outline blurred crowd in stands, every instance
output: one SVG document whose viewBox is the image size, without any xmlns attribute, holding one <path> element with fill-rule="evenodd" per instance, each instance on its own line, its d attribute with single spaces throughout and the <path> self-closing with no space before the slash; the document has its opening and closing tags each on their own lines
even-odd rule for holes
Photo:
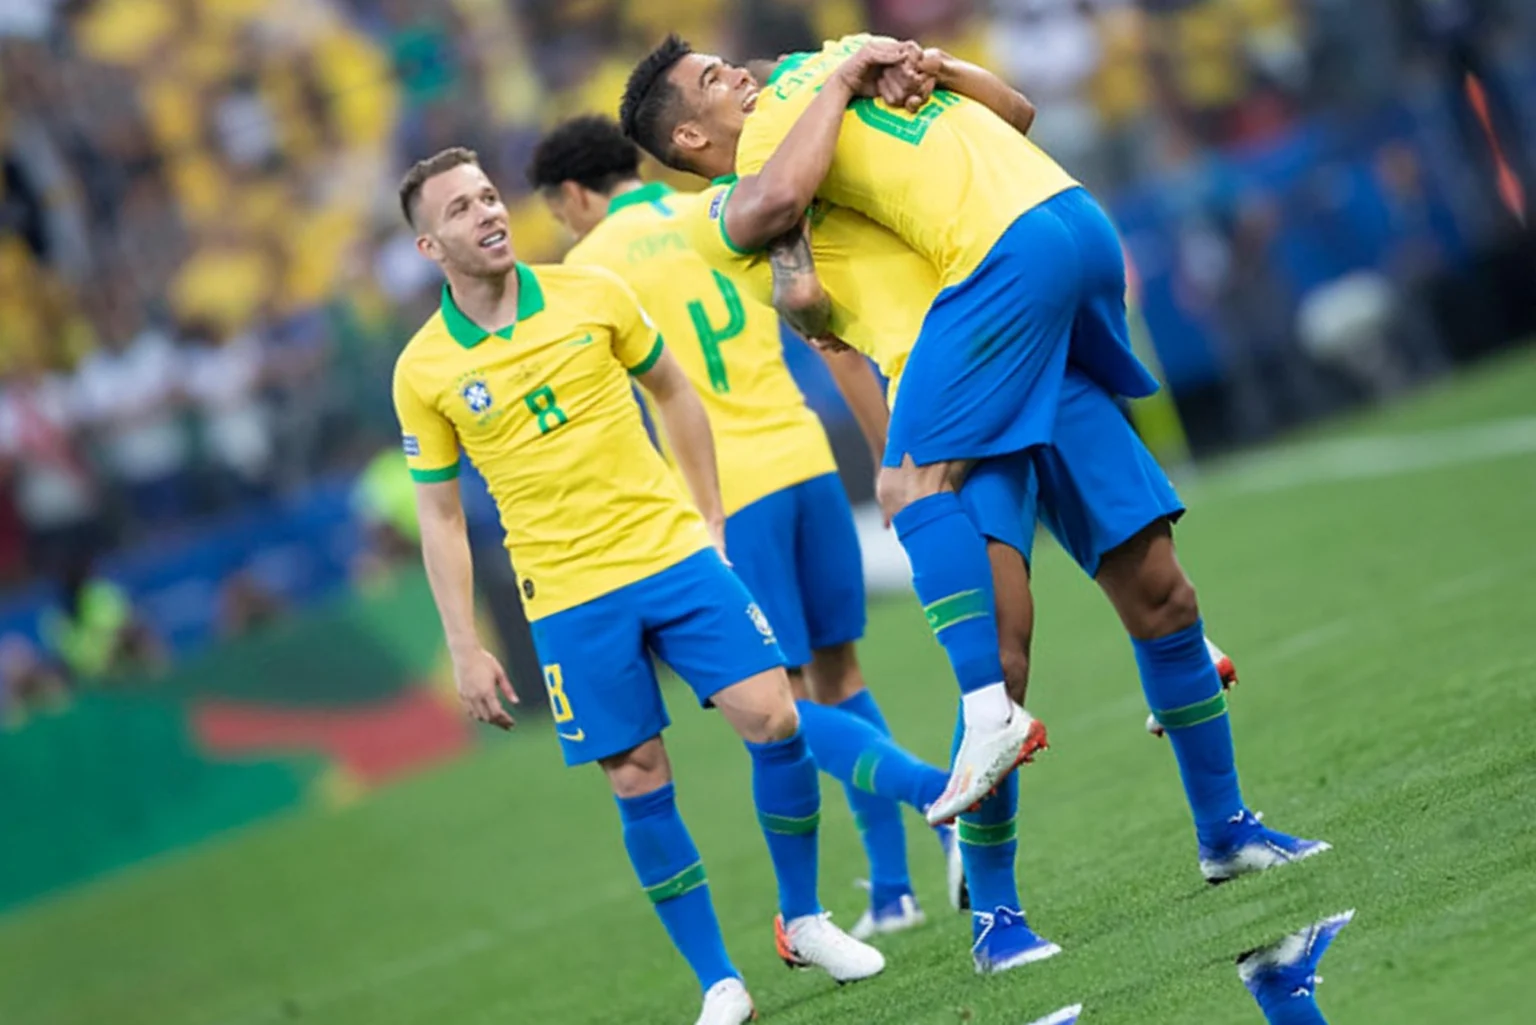
<svg viewBox="0 0 1536 1025">
<path fill-rule="evenodd" d="M 520 256 L 557 259 L 565 241 L 523 184 L 523 165 L 543 129 L 570 113 L 612 110 L 632 59 L 669 30 L 731 57 L 774 55 L 864 28 L 918 39 L 997 68 L 1040 106 L 1036 138 L 1090 186 L 1110 196 L 1149 178 L 1199 168 L 1211 153 L 1258 145 L 1321 111 L 1343 119 L 1411 94 L 1461 92 L 1467 72 L 1477 75 L 1487 119 L 1461 113 L 1451 145 L 1465 149 L 1468 181 L 1494 180 L 1482 126 L 1491 122 L 1504 142 L 1505 192 L 1532 196 L 1530 111 L 1514 99 L 1536 49 L 1536 5 L 1515 0 L 266 0 L 9 0 L 0 7 L 0 586 L 46 575 L 67 582 L 69 610 L 112 622 L 110 656 L 154 660 L 153 643 L 133 632 L 131 610 L 78 581 L 90 554 L 155 536 L 334 470 L 362 468 L 396 436 L 386 387 L 395 349 L 435 299 L 435 270 L 418 257 L 394 207 L 394 180 L 411 160 L 453 143 L 473 146 L 508 195 Z M 1243 207 L 1211 238 L 1188 240 L 1183 258 L 1222 277 L 1234 333 L 1293 334 L 1259 258 L 1276 211 L 1261 203 Z M 1415 190 L 1420 170 L 1409 153 L 1379 169 L 1395 188 Z M 1478 212 L 1475 198 L 1457 210 L 1497 231 L 1510 203 Z M 1246 341 L 1222 360 L 1240 366 Z"/>
</svg>

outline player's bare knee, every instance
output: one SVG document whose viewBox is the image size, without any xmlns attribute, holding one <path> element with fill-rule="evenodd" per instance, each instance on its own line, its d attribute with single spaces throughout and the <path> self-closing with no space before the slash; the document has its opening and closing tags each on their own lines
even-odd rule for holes
<svg viewBox="0 0 1536 1025">
<path fill-rule="evenodd" d="M 781 706 L 770 709 L 764 717 L 761 727 L 762 736 L 758 743 L 772 743 L 787 739 L 795 735 L 799 728 L 799 714 L 794 704 L 786 702 Z"/>
<path fill-rule="evenodd" d="M 598 761 L 607 776 L 613 793 L 619 798 L 630 798 L 650 793 L 671 782 L 672 777 L 670 763 L 659 737 L 655 737 L 628 751 Z"/>
<path fill-rule="evenodd" d="M 1131 622 L 1126 624 L 1133 636 L 1143 639 L 1151 639 L 1167 636 L 1194 625 L 1199 617 L 1197 594 L 1192 582 L 1181 571 L 1173 575 L 1149 582 L 1139 595 Z"/>
</svg>

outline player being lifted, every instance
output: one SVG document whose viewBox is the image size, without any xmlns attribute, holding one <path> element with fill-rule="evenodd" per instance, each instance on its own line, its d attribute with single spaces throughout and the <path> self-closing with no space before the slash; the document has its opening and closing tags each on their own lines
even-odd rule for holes
<svg viewBox="0 0 1536 1025">
<path fill-rule="evenodd" d="M 400 203 L 423 255 L 439 264 L 446 278 L 440 308 L 407 344 L 396 363 L 394 399 L 417 492 L 425 563 L 452 657 L 460 699 L 471 716 L 506 729 L 513 723 L 501 700 L 517 701 L 508 677 L 475 635 L 470 557 L 456 479 L 461 449 L 485 478 L 500 510 L 567 764 L 599 763 L 614 790 L 630 860 L 659 917 L 706 992 L 700 1023 L 735 1025 L 751 1017 L 752 1003 L 724 948 L 699 855 L 676 809 L 670 767 L 660 734 L 669 722 L 649 656 L 653 653 L 674 668 L 701 701 L 718 709 L 746 743 L 753 767 L 753 796 L 778 881 L 777 943 L 787 962 L 823 968 L 840 982 L 870 977 L 885 967 L 880 953 L 840 931 L 822 912 L 817 893 L 818 784 L 771 627 L 721 556 L 723 520 L 708 420 L 696 393 L 623 282 L 603 269 L 527 265 L 516 261 L 501 198 L 470 151 L 455 148 L 415 164 L 400 185 Z M 690 491 L 692 503 L 651 444 L 629 388 L 632 378 L 650 393 Z"/>
<path fill-rule="evenodd" d="M 733 567 L 766 614 L 789 664 L 803 731 L 818 766 L 843 783 L 870 865 L 871 905 L 851 931 L 857 937 L 902 930 L 922 922 L 910 880 L 900 801 L 923 812 L 945 787 L 946 773 L 918 760 L 895 744 L 873 694 L 866 688 L 855 649 L 865 627 L 865 594 L 860 546 L 851 511 L 821 422 L 805 403 L 784 359 L 777 315 L 769 306 L 741 294 L 730 278 L 709 268 L 678 233 L 701 198 L 640 180 L 638 147 L 608 117 L 586 116 L 561 124 L 540 142 L 527 173 L 555 216 L 578 241 L 564 263 L 604 267 L 625 279 L 669 342 L 669 350 L 702 396 L 717 449 L 727 548 Z M 843 352 L 826 358 L 841 386 L 858 407 L 884 407 L 880 384 L 862 356 Z M 960 862 L 951 827 L 940 827 L 951 870 L 951 899 L 959 905 Z"/>
<path fill-rule="evenodd" d="M 931 821 L 970 807 L 1017 764 L 1031 737 L 1031 721 L 1004 688 L 985 535 L 954 492 L 964 473 L 996 472 L 1009 484 L 1026 523 L 1038 515 L 1108 596 L 1131 637 L 1147 700 L 1171 737 L 1196 824 L 1202 871 L 1212 882 L 1309 856 L 1328 847 L 1268 830 L 1245 807 L 1239 790 L 1222 687 L 1205 644 L 1195 593 L 1174 556 L 1170 526 L 1184 511 L 1171 486 L 1118 409 L 1114 397 L 1148 395 L 1157 384 L 1131 353 L 1124 313 L 1124 272 L 1118 237 L 1095 202 L 1063 170 L 994 113 L 948 89 L 886 103 L 872 98 L 859 51 L 904 45 L 855 36 L 784 60 L 760 87 L 748 72 L 669 40 L 638 65 L 625 97 L 626 123 L 642 146 L 670 165 L 714 178 L 737 172 L 755 183 L 747 195 L 739 185 L 721 221 L 733 246 L 750 252 L 793 229 L 814 197 L 852 208 L 885 226 L 934 267 L 940 290 L 910 351 L 892 414 L 880 492 L 914 567 L 914 585 L 962 686 L 964 733 L 946 795 L 930 811 Z M 930 61 L 941 76 L 953 70 L 941 57 L 908 45 L 912 62 Z"/>
</svg>

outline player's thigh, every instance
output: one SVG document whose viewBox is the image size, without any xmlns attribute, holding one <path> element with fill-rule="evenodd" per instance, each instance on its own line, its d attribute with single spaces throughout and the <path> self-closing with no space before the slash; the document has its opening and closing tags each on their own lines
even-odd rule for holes
<svg viewBox="0 0 1536 1025">
<path fill-rule="evenodd" d="M 866 625 L 866 593 L 861 548 L 850 501 L 837 474 L 831 473 L 801 483 L 794 488 L 797 510 L 797 525 L 793 555 L 811 651 L 851 645 L 863 636 Z"/>
<path fill-rule="evenodd" d="M 771 494 L 737 511 L 726 520 L 726 550 L 732 568 L 753 598 L 771 626 L 788 665 L 798 667 L 810 663 L 812 649 L 802 597 L 803 584 L 799 576 L 800 565 L 795 556 L 798 507 L 793 487 Z"/>
<path fill-rule="evenodd" d="M 980 460 L 973 466 L 958 490 L 958 497 L 964 512 L 983 537 L 1003 544 L 1018 552 L 1023 562 L 1028 563 L 1031 557 L 1037 517 L 1038 483 L 1033 456 L 1028 450 Z"/>
<path fill-rule="evenodd" d="M 785 661 L 771 625 L 743 583 L 712 549 L 707 549 L 649 579 L 644 614 L 646 644 L 687 683 L 703 706 L 725 688 L 763 673 L 775 673 L 782 682 L 787 703 L 788 687 L 783 671 Z"/>
<path fill-rule="evenodd" d="M 1104 389 L 1074 369 L 1065 376 L 1053 443 L 1035 450 L 1033 455 L 1040 491 L 1040 519 L 1087 575 L 1096 576 L 1104 556 L 1159 520 L 1176 520 L 1185 510 L 1173 486 L 1114 399 Z"/>
<path fill-rule="evenodd" d="M 942 461 L 983 458 L 1021 450 L 1048 439 L 1055 399 L 1066 360 L 1082 288 L 1072 232 L 1048 209 L 1042 206 L 1021 216 L 967 279 L 941 292 L 928 312 L 902 375 L 908 386 L 899 390 L 891 415 L 884 466 L 897 467 L 909 456 L 918 467 Z"/>
<path fill-rule="evenodd" d="M 631 586 L 533 622 L 531 629 L 550 703 L 553 722 L 568 766 L 604 759 L 629 750 L 660 734 L 670 724 L 654 669 L 645 645 L 643 625 Z"/>
</svg>

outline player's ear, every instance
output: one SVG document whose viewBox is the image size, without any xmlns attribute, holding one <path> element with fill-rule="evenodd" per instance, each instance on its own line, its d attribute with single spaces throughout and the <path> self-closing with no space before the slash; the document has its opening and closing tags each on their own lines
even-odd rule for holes
<svg viewBox="0 0 1536 1025">
<path fill-rule="evenodd" d="M 416 247 L 423 256 L 434 261 L 438 260 L 440 253 L 440 248 L 435 238 L 429 234 L 423 233 L 417 236 L 415 241 Z"/>
<path fill-rule="evenodd" d="M 671 138 L 673 143 L 676 148 L 686 153 L 691 153 L 703 149 L 708 143 L 708 137 L 697 123 L 691 119 L 680 122 L 673 130 Z"/>
</svg>

